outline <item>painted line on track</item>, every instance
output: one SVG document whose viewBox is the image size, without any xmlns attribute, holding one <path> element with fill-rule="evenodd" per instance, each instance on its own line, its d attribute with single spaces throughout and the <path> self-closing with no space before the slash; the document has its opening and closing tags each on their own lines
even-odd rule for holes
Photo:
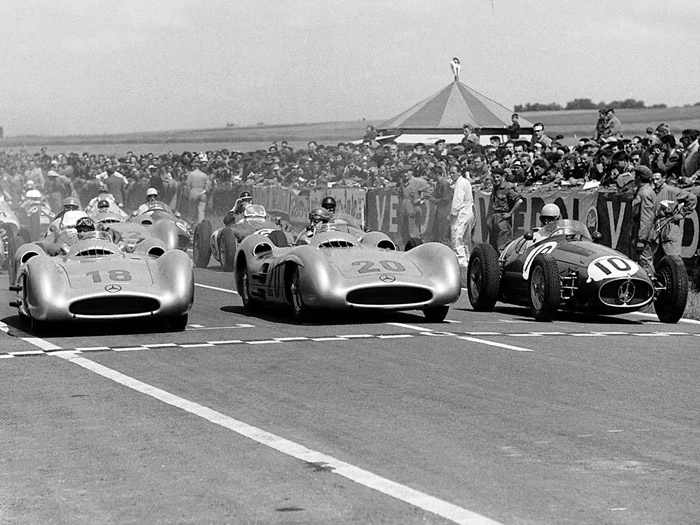
<svg viewBox="0 0 700 525">
<path fill-rule="evenodd" d="M 340 476 L 394 498 L 461 525 L 502 525 L 497 521 L 446 501 L 393 481 L 323 453 L 315 451 L 304 446 L 220 413 L 197 403 L 190 401 L 99 364 L 70 351 L 66 351 L 51 343 L 37 338 L 25 338 L 26 341 L 42 349 L 50 348 L 55 351 L 52 355 L 60 358 L 138 392 L 197 416 L 284 454 L 309 464 L 322 465 Z"/>
<path fill-rule="evenodd" d="M 237 291 L 223 288 L 207 285 L 196 283 L 195 282 L 195 286 L 207 289 L 224 292 L 227 293 L 239 295 Z"/>
<path fill-rule="evenodd" d="M 488 340 L 465 336 L 459 336 L 456 338 L 463 340 L 502 348 L 510 350 L 514 350 L 520 352 L 533 352 L 533 350 L 521 347 L 506 344 Z"/>
</svg>

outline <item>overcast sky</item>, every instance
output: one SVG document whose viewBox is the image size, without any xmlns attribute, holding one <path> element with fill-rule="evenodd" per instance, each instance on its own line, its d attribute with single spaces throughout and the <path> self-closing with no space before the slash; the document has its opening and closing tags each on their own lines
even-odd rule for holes
<svg viewBox="0 0 700 525">
<path fill-rule="evenodd" d="M 230 121 L 239 125 L 388 119 L 451 83 L 450 59 L 457 55 L 463 64 L 461 82 L 508 107 L 531 102 L 564 104 L 576 98 L 590 98 L 595 102 L 633 98 L 651 104 L 685 105 L 700 102 L 700 40 L 698 36 L 700 1 L 622 0 L 228 0 L 1 0 L 0 5 L 0 124 L 7 134 L 83 134 L 221 127 Z"/>
</svg>

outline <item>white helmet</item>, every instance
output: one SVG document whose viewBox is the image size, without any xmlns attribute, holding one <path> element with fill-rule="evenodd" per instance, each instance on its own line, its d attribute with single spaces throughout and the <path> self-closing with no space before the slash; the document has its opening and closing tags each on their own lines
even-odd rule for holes
<svg viewBox="0 0 700 525">
<path fill-rule="evenodd" d="M 86 213 L 82 211 L 67 211 L 63 216 L 61 222 L 61 229 L 72 228 L 76 228 L 77 223 L 79 219 L 87 217 Z"/>
<path fill-rule="evenodd" d="M 42 195 L 40 191 L 36 189 L 30 189 L 32 190 L 28 190 L 25 194 L 25 197 L 28 199 L 38 200 L 42 199 Z"/>
<path fill-rule="evenodd" d="M 556 204 L 550 203 L 545 205 L 542 209 L 540 213 L 540 221 L 543 225 L 559 220 L 561 217 L 561 213 L 559 208 Z"/>
</svg>

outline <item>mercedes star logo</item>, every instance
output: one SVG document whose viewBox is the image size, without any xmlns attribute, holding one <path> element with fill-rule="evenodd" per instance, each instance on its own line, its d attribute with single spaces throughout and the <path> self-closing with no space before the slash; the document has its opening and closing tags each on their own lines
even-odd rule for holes
<svg viewBox="0 0 700 525">
<path fill-rule="evenodd" d="M 395 277 L 393 275 L 387 274 L 383 274 L 379 276 L 379 278 L 382 282 L 389 283 L 393 282 L 395 281 Z"/>
<path fill-rule="evenodd" d="M 105 286 L 105 291 L 106 291 L 110 293 L 116 293 L 122 290 L 121 286 L 114 284 L 110 284 Z"/>
<path fill-rule="evenodd" d="M 631 280 L 627 280 L 619 286 L 617 296 L 620 303 L 624 305 L 629 303 L 634 297 L 636 289 L 634 284 Z"/>
</svg>

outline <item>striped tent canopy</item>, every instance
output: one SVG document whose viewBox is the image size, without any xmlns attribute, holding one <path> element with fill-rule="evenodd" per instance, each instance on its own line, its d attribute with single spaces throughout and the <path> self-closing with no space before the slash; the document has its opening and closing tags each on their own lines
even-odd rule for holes
<svg viewBox="0 0 700 525">
<path fill-rule="evenodd" d="M 409 131 L 427 131 L 436 132 L 440 130 L 452 130 L 461 131 L 463 124 L 470 124 L 474 127 L 489 130 L 503 129 L 511 124 L 512 110 L 481 94 L 456 79 L 438 92 L 378 126 L 379 131 L 391 132 L 392 130 L 404 132 Z M 520 117 L 519 121 L 522 128 L 531 128 L 533 124 Z"/>
</svg>

